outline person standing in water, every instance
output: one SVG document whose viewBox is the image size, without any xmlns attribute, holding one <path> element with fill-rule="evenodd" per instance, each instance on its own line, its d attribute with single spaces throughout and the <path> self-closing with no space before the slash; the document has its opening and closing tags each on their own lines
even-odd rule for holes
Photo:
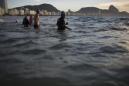
<svg viewBox="0 0 129 86">
<path fill-rule="evenodd" d="M 30 27 L 32 25 L 33 21 L 33 17 L 34 16 L 30 15 L 29 20 Z"/>
<path fill-rule="evenodd" d="M 22 23 L 24 26 L 24 27 L 28 27 L 29 25 L 29 21 L 27 17 L 28 16 L 25 16 Z"/>
<path fill-rule="evenodd" d="M 39 32 L 40 31 L 39 26 L 40 28 L 40 23 L 39 12 L 40 14 L 39 10 L 37 10 L 35 15 L 34 18 L 34 30 L 35 28 L 36 32 Z"/>
<path fill-rule="evenodd" d="M 61 12 L 61 16 L 57 21 L 57 26 L 59 31 L 64 31 L 66 29 L 72 30 L 65 25 L 67 25 L 69 24 L 65 22 L 65 12 L 63 11 Z"/>
</svg>

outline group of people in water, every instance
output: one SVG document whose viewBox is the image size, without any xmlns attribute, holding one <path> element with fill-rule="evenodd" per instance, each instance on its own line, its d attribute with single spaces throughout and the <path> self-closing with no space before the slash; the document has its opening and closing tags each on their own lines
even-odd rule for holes
<svg viewBox="0 0 129 86">
<path fill-rule="evenodd" d="M 23 22 L 24 27 L 30 27 L 28 26 L 33 24 L 33 19 L 34 21 L 34 29 L 39 32 L 40 30 L 40 19 L 39 14 L 40 16 L 40 12 L 41 11 L 37 10 L 35 16 L 34 14 L 34 19 L 32 15 L 31 15 L 28 20 L 27 16 L 24 17 Z M 66 26 L 67 25 L 69 24 L 65 22 L 65 12 L 63 11 L 62 10 L 60 18 L 57 20 L 57 24 L 56 24 L 58 28 L 59 31 L 64 31 L 65 29 L 69 29 L 69 30 L 71 29 Z"/>
<path fill-rule="evenodd" d="M 40 17 L 39 19 L 40 12 L 41 11 L 37 10 L 35 16 L 34 14 L 34 18 L 33 18 L 32 14 L 29 19 L 29 21 L 26 15 L 23 20 L 23 21 L 22 25 L 23 23 L 24 27 L 29 27 L 29 25 L 32 25 L 34 19 L 34 26 L 34 27 L 36 31 L 40 31 L 39 26 L 40 28 Z"/>
</svg>

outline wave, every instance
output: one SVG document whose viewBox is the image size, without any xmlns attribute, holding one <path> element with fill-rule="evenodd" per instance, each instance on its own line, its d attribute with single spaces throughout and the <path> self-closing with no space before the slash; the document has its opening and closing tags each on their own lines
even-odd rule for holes
<svg viewBox="0 0 129 86">
<path fill-rule="evenodd" d="M 125 28 L 119 28 L 114 27 L 110 28 L 111 30 L 122 31 L 127 31 L 129 29 Z"/>
<path fill-rule="evenodd" d="M 1 44 L 6 43 L 14 43 L 18 40 L 16 39 L 10 38 L 12 39 L 8 39 L 0 41 Z"/>
<path fill-rule="evenodd" d="M 112 46 L 105 46 L 100 48 L 99 50 L 103 53 L 113 54 L 118 53 L 129 53 L 127 52 L 129 51 L 124 48 L 120 46 L 116 45 Z"/>
<path fill-rule="evenodd" d="M 0 59 L 0 63 L 9 63 L 7 64 L 15 63 L 19 63 L 17 64 L 22 63 L 24 62 L 16 58 L 4 58 L 6 59 L 2 58 L 4 59 Z"/>
<path fill-rule="evenodd" d="M 67 44 L 59 44 L 55 45 L 49 48 L 55 50 L 59 50 L 64 48 L 68 48 L 72 47 Z"/>
<path fill-rule="evenodd" d="M 64 78 L 56 77 L 51 78 L 53 77 L 43 77 L 45 78 L 36 79 L 38 78 L 30 79 L 24 79 L 20 80 L 19 78 L 17 81 L 17 78 L 13 80 L 8 80 L 7 78 L 7 80 L 3 78 L 2 80 L 2 78 L 0 79 L 3 85 L 8 86 L 11 84 L 11 85 L 18 86 L 18 85 L 25 86 L 44 86 L 42 85 L 49 86 L 76 86 L 74 85 L 68 80 Z"/>
<path fill-rule="evenodd" d="M 0 19 L 0 22 L 4 22 L 4 20 L 2 19 Z"/>
<path fill-rule="evenodd" d="M 14 45 L 12 46 L 15 47 L 20 47 L 32 45 L 36 45 L 38 44 L 32 41 L 28 41 L 21 43 L 17 43 Z"/>
<path fill-rule="evenodd" d="M 82 71 L 86 70 L 90 68 L 91 69 L 96 69 L 98 68 L 94 66 L 89 64 L 82 64 L 78 65 L 79 64 L 75 65 L 70 65 L 64 68 L 64 69 L 68 69 L 74 71 Z"/>
<path fill-rule="evenodd" d="M 26 50 L 22 51 L 23 54 L 27 54 L 34 55 L 44 54 L 46 51 L 47 50 L 37 49 L 28 49 L 30 50 Z"/>
</svg>

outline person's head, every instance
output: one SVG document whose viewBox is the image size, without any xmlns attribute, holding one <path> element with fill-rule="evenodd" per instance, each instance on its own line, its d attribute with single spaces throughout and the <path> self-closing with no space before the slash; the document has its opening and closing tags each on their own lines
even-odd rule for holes
<svg viewBox="0 0 129 86">
<path fill-rule="evenodd" d="M 63 10 L 61 13 L 61 17 L 64 18 L 65 18 L 65 12 Z"/>
<path fill-rule="evenodd" d="M 36 10 L 36 14 L 39 14 L 41 12 L 38 10 Z"/>
<path fill-rule="evenodd" d="M 25 18 L 27 18 L 27 15 L 25 15 Z"/>
</svg>

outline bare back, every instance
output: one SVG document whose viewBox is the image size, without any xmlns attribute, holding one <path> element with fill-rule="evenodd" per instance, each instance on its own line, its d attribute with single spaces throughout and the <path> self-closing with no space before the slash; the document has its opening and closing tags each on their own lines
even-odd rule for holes
<svg viewBox="0 0 129 86">
<path fill-rule="evenodd" d="M 40 25 L 39 16 L 39 14 L 36 14 L 34 17 L 34 25 Z"/>
</svg>

